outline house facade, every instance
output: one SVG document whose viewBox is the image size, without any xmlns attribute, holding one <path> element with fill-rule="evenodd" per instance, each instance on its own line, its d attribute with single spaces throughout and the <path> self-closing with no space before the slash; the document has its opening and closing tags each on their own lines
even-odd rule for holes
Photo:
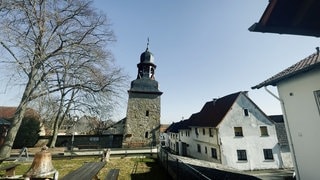
<svg viewBox="0 0 320 180">
<path fill-rule="evenodd" d="M 161 124 L 160 127 L 160 135 L 159 139 L 160 143 L 160 146 L 164 147 L 168 147 L 168 141 L 169 137 L 168 136 L 166 132 L 165 134 L 166 129 L 171 125 L 169 124 Z"/>
<path fill-rule="evenodd" d="M 288 137 L 294 163 L 297 179 L 318 179 L 319 177 L 320 156 L 318 155 L 320 151 L 320 145 L 316 140 L 320 125 L 320 55 L 319 48 L 317 48 L 317 52 L 302 60 L 252 88 L 257 89 L 271 85 L 273 86 L 277 86 L 278 94 L 279 95 L 278 99 L 281 103 L 283 113 Z"/>
<path fill-rule="evenodd" d="M 275 124 L 244 94 L 240 94 L 231 107 L 230 110 L 218 126 L 219 132 L 218 136 L 219 136 L 221 147 L 221 156 L 222 164 L 227 165 L 242 170 L 269 169 L 276 169 L 281 168 L 280 153 L 275 127 Z"/>
<path fill-rule="evenodd" d="M 238 92 L 206 103 L 203 107 L 200 112 L 194 114 L 188 119 L 175 124 L 173 129 L 175 136 L 168 136 L 172 143 L 170 147 L 172 150 L 180 155 L 192 157 L 198 159 L 214 162 L 240 170 L 273 169 L 283 168 L 283 161 L 281 157 L 280 147 L 278 142 L 275 124 L 268 116 L 264 114 L 254 102 L 247 96 L 247 92 Z M 170 131 L 170 127 L 167 129 Z"/>
<path fill-rule="evenodd" d="M 180 124 L 178 123 L 173 123 L 166 129 L 165 133 L 167 137 L 167 143 L 165 143 L 166 147 L 168 147 L 171 152 L 175 154 L 179 154 L 179 140 L 180 142 L 179 128 Z"/>
</svg>

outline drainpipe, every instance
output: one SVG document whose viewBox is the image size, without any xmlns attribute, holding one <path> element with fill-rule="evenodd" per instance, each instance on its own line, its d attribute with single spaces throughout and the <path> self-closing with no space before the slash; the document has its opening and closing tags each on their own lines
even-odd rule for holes
<svg viewBox="0 0 320 180">
<path fill-rule="evenodd" d="M 222 144 L 219 132 L 219 130 L 217 127 L 216 131 L 217 143 L 219 154 L 217 154 L 217 160 L 220 161 L 221 164 L 223 164 L 224 158 L 222 162 L 222 156 L 223 158 L 222 153 L 223 149 L 222 148 Z"/>
<path fill-rule="evenodd" d="M 287 118 L 286 112 L 284 104 L 284 101 L 280 98 L 277 96 L 272 92 L 265 86 L 264 85 L 264 89 L 271 95 L 278 100 L 281 104 L 281 106 L 283 110 L 283 114 L 285 123 L 287 128 L 285 129 L 289 132 L 287 134 L 289 137 L 290 149 L 292 150 L 293 160 L 296 167 L 295 170 L 296 170 L 295 174 L 297 179 L 299 180 L 300 178 L 299 170 L 297 162 L 295 155 L 295 152 L 294 147 L 292 141 L 291 130 L 290 132 L 289 124 Z"/>
</svg>

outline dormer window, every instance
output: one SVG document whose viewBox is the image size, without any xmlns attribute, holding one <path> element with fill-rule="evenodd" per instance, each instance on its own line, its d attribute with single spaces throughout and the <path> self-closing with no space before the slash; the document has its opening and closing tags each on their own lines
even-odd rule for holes
<svg viewBox="0 0 320 180">
<path fill-rule="evenodd" d="M 249 110 L 245 108 L 243 111 L 244 111 L 244 116 L 247 116 L 245 117 L 249 116 Z"/>
<path fill-rule="evenodd" d="M 212 128 L 209 128 L 209 136 L 212 137 L 213 137 L 213 132 Z"/>
</svg>

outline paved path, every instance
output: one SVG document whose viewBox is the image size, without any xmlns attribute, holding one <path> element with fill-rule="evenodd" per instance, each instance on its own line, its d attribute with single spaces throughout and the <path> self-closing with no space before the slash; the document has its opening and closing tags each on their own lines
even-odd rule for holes
<svg viewBox="0 0 320 180">
<path fill-rule="evenodd" d="M 289 169 L 277 169 L 265 170 L 245 171 L 241 171 L 225 166 L 222 165 L 218 163 L 216 163 L 200 160 L 195 159 L 186 157 L 173 155 L 174 156 L 183 162 L 189 164 L 196 166 L 210 168 L 238 173 L 251 175 L 263 180 L 285 180 L 283 179 L 289 180 L 291 176 L 292 178 L 293 172 L 293 170 Z"/>
</svg>

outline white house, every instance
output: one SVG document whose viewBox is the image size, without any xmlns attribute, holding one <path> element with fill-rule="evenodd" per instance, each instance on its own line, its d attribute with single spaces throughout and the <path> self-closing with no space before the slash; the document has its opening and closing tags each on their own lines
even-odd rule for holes
<svg viewBox="0 0 320 180">
<path fill-rule="evenodd" d="M 179 146 L 178 143 L 180 138 L 179 135 L 178 127 L 179 123 L 173 123 L 166 129 L 165 133 L 167 134 L 168 139 L 168 143 L 165 143 L 166 146 L 170 149 L 172 153 L 177 154 L 179 154 L 179 148 L 178 150 Z"/>
<path fill-rule="evenodd" d="M 237 92 L 206 103 L 199 113 L 195 113 L 187 120 L 175 124 L 175 134 L 180 134 L 176 139 L 176 150 L 180 155 L 184 155 L 199 159 L 220 163 L 227 166 L 241 170 L 270 169 L 275 169 L 282 168 L 283 165 L 274 122 L 260 110 L 256 104 L 250 100 L 246 92 Z"/>
<path fill-rule="evenodd" d="M 317 48 L 317 52 L 302 60 L 281 72 L 261 83 L 251 88 L 257 89 L 271 85 L 277 87 L 279 98 L 278 98 L 281 103 L 288 135 L 291 150 L 293 157 L 297 179 L 306 179 L 310 180 L 315 179 L 319 179 L 320 162 L 320 158 L 319 154 L 320 150 L 320 144 L 317 140 L 320 124 L 320 57 L 319 48 Z"/>
</svg>

